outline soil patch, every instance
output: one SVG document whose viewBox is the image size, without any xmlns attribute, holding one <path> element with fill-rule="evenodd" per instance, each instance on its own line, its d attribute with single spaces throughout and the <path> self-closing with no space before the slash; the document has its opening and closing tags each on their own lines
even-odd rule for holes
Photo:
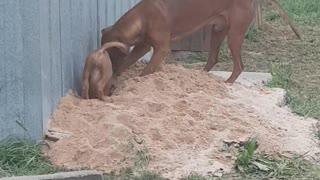
<svg viewBox="0 0 320 180">
<path fill-rule="evenodd" d="M 149 168 L 158 172 L 171 179 L 176 179 L 193 172 L 204 174 L 218 170 L 222 168 L 226 173 L 232 169 L 236 154 L 224 149 L 224 141 L 244 141 L 250 137 L 256 136 L 259 143 L 258 151 L 266 153 L 277 154 L 294 153 L 303 154 L 309 152 L 305 157 L 316 158 L 320 151 L 312 135 L 312 125 L 317 121 L 310 119 L 304 119 L 294 116 L 284 107 L 280 107 L 279 100 L 283 95 L 283 91 L 279 89 L 270 89 L 255 87 L 247 87 L 236 83 L 232 87 L 224 85 L 223 80 L 203 71 L 187 69 L 174 65 L 165 65 L 156 73 L 143 77 L 137 77 L 145 65 L 141 63 L 137 63 L 119 78 L 117 90 L 108 103 L 95 100 L 82 100 L 70 93 L 60 100 L 59 108 L 52 114 L 48 134 L 57 133 L 63 134 L 59 140 L 49 142 L 51 149 L 44 150 L 53 164 L 70 168 L 88 167 L 107 172 L 116 171 L 124 167 L 129 167 L 134 165 L 137 152 L 147 146 L 150 161 Z"/>
</svg>

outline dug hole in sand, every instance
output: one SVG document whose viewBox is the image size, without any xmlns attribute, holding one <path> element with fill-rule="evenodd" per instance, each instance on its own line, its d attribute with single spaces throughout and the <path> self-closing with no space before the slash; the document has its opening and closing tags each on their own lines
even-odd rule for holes
<svg viewBox="0 0 320 180">
<path fill-rule="evenodd" d="M 105 172 L 117 171 L 126 167 L 133 167 L 139 149 L 145 152 L 144 157 L 149 160 L 149 169 L 161 173 L 165 178 L 176 179 L 194 172 L 201 174 L 205 174 L 221 169 L 229 173 L 233 168 L 236 154 L 223 151 L 224 141 L 244 141 L 251 137 L 256 137 L 259 144 L 258 152 L 273 154 L 285 154 L 289 153 L 304 154 L 308 152 L 307 158 L 316 158 L 320 151 L 313 136 L 312 127 L 316 120 L 296 117 L 285 107 L 279 107 L 279 97 L 283 99 L 283 91 L 279 89 L 270 89 L 259 87 L 249 87 L 238 83 L 231 86 L 226 86 L 221 79 L 211 74 L 196 70 L 186 69 L 182 67 L 173 65 L 165 65 L 156 73 L 143 77 L 138 77 L 145 64 L 138 63 L 120 77 L 116 91 L 110 99 L 113 103 L 107 103 L 96 100 L 83 100 L 71 94 L 66 95 L 61 101 L 57 109 L 52 115 L 49 128 L 47 133 L 48 137 L 58 134 L 59 138 L 48 142 L 51 148 L 44 151 L 54 165 L 63 166 L 69 168 L 91 168 Z M 142 148 L 147 147 L 148 153 Z"/>
</svg>

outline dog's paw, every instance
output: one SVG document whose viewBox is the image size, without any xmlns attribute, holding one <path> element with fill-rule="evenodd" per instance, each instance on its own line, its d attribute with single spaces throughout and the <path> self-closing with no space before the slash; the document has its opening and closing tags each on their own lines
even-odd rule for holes
<svg viewBox="0 0 320 180">
<path fill-rule="evenodd" d="M 107 103 L 112 103 L 113 101 L 111 97 L 105 96 L 100 100 Z"/>
<path fill-rule="evenodd" d="M 234 84 L 227 81 L 224 81 L 225 85 L 230 87 L 231 86 Z"/>
</svg>

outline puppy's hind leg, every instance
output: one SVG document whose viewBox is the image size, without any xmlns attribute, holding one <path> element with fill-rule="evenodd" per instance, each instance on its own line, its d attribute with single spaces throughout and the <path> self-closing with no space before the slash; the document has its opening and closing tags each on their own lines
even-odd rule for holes
<svg viewBox="0 0 320 180">
<path fill-rule="evenodd" d="M 106 102 L 108 102 L 108 95 L 110 90 L 113 83 L 113 77 L 112 64 L 110 63 L 105 63 L 100 66 L 100 71 L 101 79 L 97 84 L 97 96 L 99 100 Z"/>
<path fill-rule="evenodd" d="M 83 70 L 83 75 L 81 85 L 82 86 L 81 89 L 81 97 L 84 99 L 89 99 L 89 86 L 90 70 L 90 64 L 87 62 L 85 65 L 84 72 Z"/>
</svg>

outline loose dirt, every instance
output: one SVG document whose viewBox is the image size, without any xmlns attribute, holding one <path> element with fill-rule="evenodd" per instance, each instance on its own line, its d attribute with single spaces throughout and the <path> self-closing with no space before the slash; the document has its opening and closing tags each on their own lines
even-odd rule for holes
<svg viewBox="0 0 320 180">
<path fill-rule="evenodd" d="M 154 170 L 171 179 L 176 179 L 193 172 L 204 174 L 221 169 L 227 172 L 232 170 L 235 157 L 235 153 L 229 152 L 224 149 L 224 141 L 244 141 L 253 136 L 257 137 L 259 145 L 258 151 L 273 154 L 286 154 L 291 153 L 304 154 L 308 151 L 307 158 L 316 158 L 320 150 L 314 140 L 311 126 L 317 122 L 311 119 L 302 119 L 291 114 L 286 107 L 281 107 L 283 91 L 279 89 L 270 89 L 259 87 L 249 87 L 239 84 L 228 86 L 224 84 L 222 80 L 210 74 L 197 70 L 186 69 L 180 66 L 170 65 L 165 65 L 156 73 L 143 77 L 137 77 L 145 64 L 138 63 L 120 77 L 118 81 L 118 86 L 109 103 L 102 102 L 97 100 L 82 100 L 76 96 L 69 94 L 62 98 L 58 108 L 52 115 L 47 135 L 53 136 L 60 135 L 55 141 L 48 141 L 51 148 L 44 151 L 53 164 L 70 168 L 92 168 L 106 172 L 117 171 L 122 168 L 135 166 L 140 160 L 150 161 L 149 169 Z"/>
</svg>

